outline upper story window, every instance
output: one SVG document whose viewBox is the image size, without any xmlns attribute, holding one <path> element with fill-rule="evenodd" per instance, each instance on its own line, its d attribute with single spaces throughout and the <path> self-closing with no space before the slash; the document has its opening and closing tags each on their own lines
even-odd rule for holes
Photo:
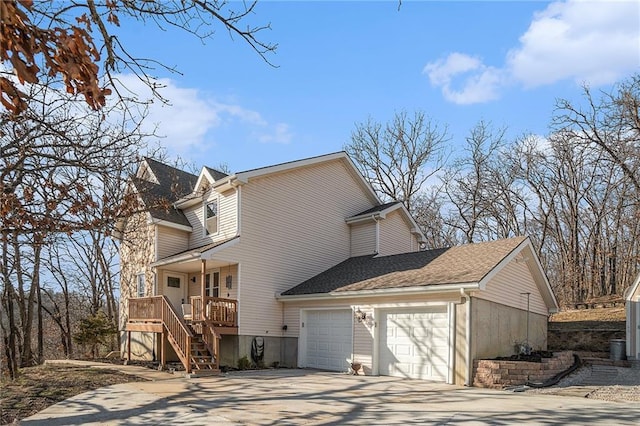
<svg viewBox="0 0 640 426">
<path fill-rule="evenodd" d="M 218 233 L 219 220 L 218 207 L 218 200 L 213 200 L 205 203 L 205 234 L 210 235 Z"/>
<path fill-rule="evenodd" d="M 140 272 L 137 276 L 137 297 L 144 297 L 145 295 L 145 274 Z"/>
</svg>

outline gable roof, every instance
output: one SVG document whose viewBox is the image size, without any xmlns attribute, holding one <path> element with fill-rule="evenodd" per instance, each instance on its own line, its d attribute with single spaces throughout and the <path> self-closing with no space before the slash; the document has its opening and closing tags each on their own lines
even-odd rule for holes
<svg viewBox="0 0 640 426">
<path fill-rule="evenodd" d="M 198 178 L 197 176 L 165 164 L 150 158 L 145 158 L 144 162 L 154 176 L 155 182 L 137 177 L 132 177 L 132 182 L 146 207 L 153 220 L 164 221 L 188 227 L 191 226 L 183 212 L 175 208 L 173 204 L 176 200 L 192 191 Z"/>
<path fill-rule="evenodd" d="M 637 292 L 640 287 L 640 274 L 638 274 L 634 280 L 631 286 L 625 291 L 624 298 L 628 301 L 633 301 L 633 298 L 637 296 Z"/>
<path fill-rule="evenodd" d="M 378 290 L 426 286 L 434 286 L 480 284 L 502 262 L 528 239 L 524 236 L 495 241 L 470 244 L 453 247 L 380 257 L 370 256 L 363 256 L 351 258 L 335 266 L 284 292 L 281 296 L 291 296 L 347 292 L 369 290 Z"/>
<path fill-rule="evenodd" d="M 355 215 L 347 219 L 349 221 L 363 216 L 367 216 L 371 215 L 375 213 L 381 213 L 387 210 L 390 211 L 400 207 L 398 205 L 402 203 L 398 201 L 394 201 L 392 202 L 384 203 L 366 210 Z"/>
<path fill-rule="evenodd" d="M 210 174 L 213 179 L 217 181 L 218 180 L 222 179 L 228 176 L 228 174 L 218 170 L 205 166 L 206 171 Z"/>
</svg>

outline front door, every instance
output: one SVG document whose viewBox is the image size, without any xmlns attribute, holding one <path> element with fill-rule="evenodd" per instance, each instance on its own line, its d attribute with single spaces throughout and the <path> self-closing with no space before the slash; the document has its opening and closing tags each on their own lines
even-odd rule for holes
<svg viewBox="0 0 640 426">
<path fill-rule="evenodd" d="M 166 271 L 163 273 L 162 284 L 162 294 L 167 297 L 177 312 L 181 312 L 181 307 L 182 301 L 186 298 L 187 290 L 187 278 L 185 274 Z"/>
</svg>

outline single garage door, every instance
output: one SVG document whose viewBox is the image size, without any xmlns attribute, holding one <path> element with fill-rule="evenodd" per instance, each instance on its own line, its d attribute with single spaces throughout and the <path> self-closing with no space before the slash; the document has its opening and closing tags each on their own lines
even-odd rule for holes
<svg viewBox="0 0 640 426">
<path fill-rule="evenodd" d="M 311 310 L 305 311 L 304 328 L 306 332 L 306 340 L 304 348 L 305 354 L 303 367 L 337 371 L 348 371 L 352 350 L 352 309 L 337 309 L 335 310 Z"/>
<path fill-rule="evenodd" d="M 419 309 L 382 312 L 380 319 L 380 340 L 379 371 L 381 375 L 442 381 L 447 381 L 448 359 L 449 326 L 448 315 L 446 306 Z"/>
</svg>

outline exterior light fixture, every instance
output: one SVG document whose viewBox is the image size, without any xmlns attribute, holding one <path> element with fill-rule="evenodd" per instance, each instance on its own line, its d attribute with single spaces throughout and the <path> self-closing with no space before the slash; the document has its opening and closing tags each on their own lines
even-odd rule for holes
<svg viewBox="0 0 640 426">
<path fill-rule="evenodd" d="M 355 312 L 355 316 L 358 322 L 360 323 L 366 319 L 366 313 L 362 312 L 359 307 Z"/>
</svg>

